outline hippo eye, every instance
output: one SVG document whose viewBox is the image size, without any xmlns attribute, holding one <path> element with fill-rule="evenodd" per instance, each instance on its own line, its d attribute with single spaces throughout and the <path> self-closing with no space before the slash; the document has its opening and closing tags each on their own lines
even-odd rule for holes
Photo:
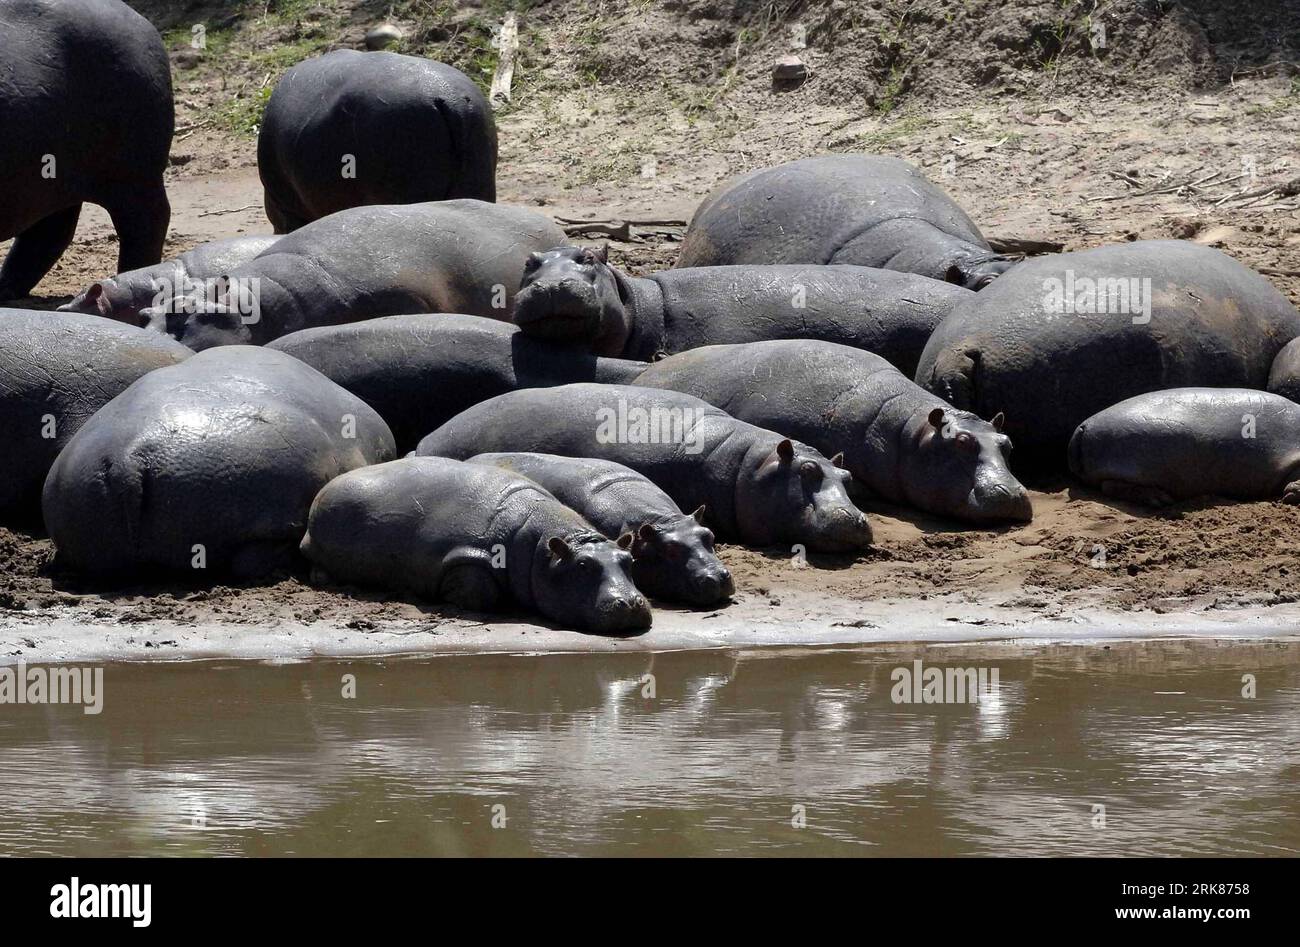
<svg viewBox="0 0 1300 947">
<path fill-rule="evenodd" d="M 968 433 L 962 432 L 956 435 L 955 440 L 960 447 L 968 451 L 978 451 L 978 440 L 973 436 Z"/>
<path fill-rule="evenodd" d="M 819 480 L 823 477 L 823 472 L 819 465 L 810 461 L 805 461 L 800 467 L 801 475 L 806 479 L 815 480 Z"/>
</svg>

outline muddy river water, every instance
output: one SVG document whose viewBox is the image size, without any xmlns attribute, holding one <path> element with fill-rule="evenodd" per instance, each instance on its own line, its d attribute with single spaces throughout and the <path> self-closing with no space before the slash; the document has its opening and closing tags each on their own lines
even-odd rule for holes
<svg viewBox="0 0 1300 947">
<path fill-rule="evenodd" d="M 671 855 L 1300 854 L 1300 641 L 1164 641 L 1028 647 L 997 644 L 603 654 L 495 655 L 297 663 L 207 662 L 104 665 L 101 713 L 73 705 L 0 704 L 0 854 L 387 855 Z M 977 702 L 959 688 L 964 681 L 984 682 Z"/>
</svg>

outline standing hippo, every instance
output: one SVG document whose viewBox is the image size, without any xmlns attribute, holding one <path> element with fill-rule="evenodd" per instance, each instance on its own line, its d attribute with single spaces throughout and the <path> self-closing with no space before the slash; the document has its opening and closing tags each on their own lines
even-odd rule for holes
<svg viewBox="0 0 1300 947">
<path fill-rule="evenodd" d="M 1271 366 L 1267 383 L 1267 391 L 1280 395 L 1293 401 L 1300 402 L 1300 339 L 1294 339 L 1283 346 L 1275 357 Z"/>
<path fill-rule="evenodd" d="M 1065 465 L 1065 448 L 1075 428 L 1088 417 L 1131 396 L 1151 391 L 1188 386 L 1265 388 L 1275 354 L 1300 332 L 1300 314 L 1267 280 L 1221 252 L 1191 242 L 1170 240 L 1134 242 L 1029 259 L 959 306 L 934 332 L 921 358 L 915 381 L 955 406 L 985 416 L 1005 410 L 1019 458 L 1031 465 L 1059 470 Z"/>
<path fill-rule="evenodd" d="M 0 466 L 0 516 L 17 521 L 39 521 L 40 492 L 49 469 L 64 446 L 88 418 L 142 376 L 151 371 L 179 363 L 194 353 L 169 338 L 94 316 L 0 309 L 0 444 L 4 444 L 4 461 Z"/>
<path fill-rule="evenodd" d="M 412 457 L 345 473 L 325 486 L 313 503 L 301 552 L 328 578 L 407 593 L 477 611 L 498 611 L 508 600 L 536 610 L 559 624 L 606 634 L 632 633 L 651 626 L 651 606 L 631 581 L 630 535 L 615 543 L 600 535 L 583 519 L 527 477 L 495 467 L 429 457 Z"/>
<path fill-rule="evenodd" d="M 1081 423 L 1071 437 L 1068 450 L 1070 471 L 1086 482 L 1100 487 L 1106 495 L 1159 507 L 1190 497 L 1212 495 L 1244 500 L 1280 498 L 1290 503 L 1300 502 L 1300 405 L 1280 396 L 1261 391 L 1236 388 L 1181 388 L 1140 394 L 1107 408 Z"/>
<path fill-rule="evenodd" d="M 705 507 L 699 507 L 690 515 L 684 514 L 666 493 L 636 471 L 611 461 L 536 453 L 485 453 L 470 458 L 470 462 L 495 466 L 518 473 L 536 482 L 565 505 L 579 513 L 607 538 L 631 535 L 632 575 L 638 587 L 655 598 L 698 606 L 711 606 L 735 593 L 732 577 L 714 553 L 714 534 L 703 525 Z"/>
<path fill-rule="evenodd" d="M 294 231 L 248 262 L 229 270 L 229 291 L 214 300 L 191 295 L 145 311 L 152 327 L 169 333 L 196 350 L 224 344 L 261 344 L 300 329 L 351 322 L 383 315 L 411 313 L 464 313 L 509 320 L 519 279 L 529 255 L 563 240 L 563 232 L 548 218 L 527 210 L 472 199 L 400 205 L 373 205 L 340 211 Z"/>
<path fill-rule="evenodd" d="M 993 252 L 968 215 L 909 163 L 896 158 L 859 155 L 831 155 L 804 159 L 749 173 L 720 185 L 698 208 L 687 230 L 677 267 L 694 267 L 739 264 L 841 263 L 903 271 L 980 290 L 1013 264 Z"/>
<path fill-rule="evenodd" d="M 930 334 L 957 304 L 974 294 L 957 286 L 914 275 L 849 265 L 724 266 L 669 270 L 646 278 L 630 278 L 608 264 L 605 251 L 563 246 L 529 258 L 515 305 L 514 321 L 528 334 L 587 346 L 598 354 L 646 360 L 706 345 L 793 338 L 814 338 L 873 351 L 911 376 Z"/>
<path fill-rule="evenodd" d="M 259 235 L 233 237 L 197 246 L 172 259 L 96 281 L 58 311 L 97 315 L 137 325 L 143 310 L 158 304 L 160 300 L 186 294 L 191 288 L 221 278 L 232 269 L 249 261 L 270 247 L 279 238 Z"/>
<path fill-rule="evenodd" d="M 1011 441 L 1002 433 L 1003 415 L 987 422 L 968 412 L 957 410 L 915 384 L 881 357 L 858 349 L 814 340 L 784 340 L 699 348 L 659 361 L 640 374 L 634 384 L 679 391 L 699 397 L 738 419 L 798 439 L 829 455 L 843 450 L 845 468 L 874 493 L 890 501 L 976 523 L 1031 520 L 1032 508 L 1026 491 L 1008 469 Z"/>
<path fill-rule="evenodd" d="M 0 270 L 0 301 L 26 297 L 72 243 L 83 202 L 99 204 L 108 211 L 119 238 L 118 270 L 124 271 L 159 262 L 171 213 L 163 182 L 174 126 L 170 65 L 161 38 L 150 22 L 119 0 L 10 0 L 0 4 L 0 128 L 5 136 L 0 152 L 0 240 L 16 238 Z"/>
<path fill-rule="evenodd" d="M 415 203 L 465 198 L 494 202 L 498 139 L 490 106 L 474 82 L 456 68 L 422 58 L 389 53 L 340 49 L 298 63 L 279 79 L 269 100 L 258 134 L 258 169 L 263 184 L 266 213 L 278 235 L 338 211 L 363 205 Z"/>
<path fill-rule="evenodd" d="M 242 346 L 202 353 L 178 365 L 151 371 L 102 408 L 71 439 L 50 470 L 41 499 L 45 521 L 60 557 L 78 570 L 143 578 L 147 570 L 255 578 L 293 563 L 313 498 L 325 483 L 349 469 L 394 458 L 392 434 L 372 409 L 313 369 L 281 352 Z"/>
<path fill-rule="evenodd" d="M 272 341 L 268 347 L 283 351 L 309 364 L 377 410 L 394 433 L 400 454 L 412 451 L 420 439 L 468 407 L 508 391 L 578 382 L 630 383 L 648 363 L 596 357 L 580 349 L 529 338 L 507 323 L 466 315 L 442 315 L 435 319 L 422 314 L 409 314 L 299 331 Z"/>
<path fill-rule="evenodd" d="M 734 418 L 690 395 L 633 386 L 578 383 L 551 388 L 529 389 L 503 394 L 468 409 L 419 442 L 416 454 L 461 459 L 488 452 L 541 452 L 616 461 L 642 474 L 666 492 L 681 510 L 706 506 L 709 520 L 721 538 L 753 545 L 804 544 L 808 549 L 835 552 L 863 549 L 872 541 L 867 517 L 851 503 L 844 486 L 850 475 L 812 448 Z"/>
</svg>

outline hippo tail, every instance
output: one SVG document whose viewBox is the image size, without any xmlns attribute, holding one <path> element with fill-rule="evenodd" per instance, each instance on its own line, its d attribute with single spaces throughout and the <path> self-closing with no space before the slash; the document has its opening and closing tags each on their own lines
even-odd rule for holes
<svg viewBox="0 0 1300 947">
<path fill-rule="evenodd" d="M 1081 479 L 1085 479 L 1084 460 L 1084 441 L 1086 434 L 1087 421 L 1077 427 L 1070 438 L 1067 449 L 1068 465 L 1070 473 Z"/>
<path fill-rule="evenodd" d="M 939 352 L 931 365 L 927 376 L 917 379 L 918 383 L 956 408 L 979 413 L 978 400 L 978 386 L 981 355 L 978 349 L 967 349 L 960 347 L 951 347 Z"/>
</svg>

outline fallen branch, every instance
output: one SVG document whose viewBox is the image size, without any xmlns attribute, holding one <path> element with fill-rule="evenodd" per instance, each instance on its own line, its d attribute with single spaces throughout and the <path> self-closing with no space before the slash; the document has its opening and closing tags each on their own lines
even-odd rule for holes
<svg viewBox="0 0 1300 947">
<path fill-rule="evenodd" d="M 1012 254 L 1036 255 L 1062 252 L 1064 248 L 1064 243 L 1055 241 L 1016 237 L 1008 237 L 990 236 L 986 238 L 992 249 L 999 253 Z"/>
<path fill-rule="evenodd" d="M 260 207 L 261 205 L 255 203 L 236 208 L 222 209 L 200 212 L 197 216 L 201 217 L 221 215 L 239 212 Z"/>
</svg>

